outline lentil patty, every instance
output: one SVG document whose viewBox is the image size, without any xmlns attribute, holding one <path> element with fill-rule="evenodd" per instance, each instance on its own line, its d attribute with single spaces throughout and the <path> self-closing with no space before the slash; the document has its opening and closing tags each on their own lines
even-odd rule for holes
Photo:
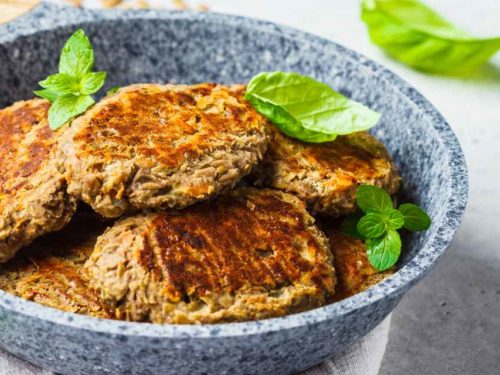
<svg viewBox="0 0 500 375">
<path fill-rule="evenodd" d="M 118 222 L 98 239 L 93 253 L 86 264 L 92 286 L 101 292 L 102 298 L 114 308 L 118 318 L 136 321 L 151 321 L 155 323 L 209 323 L 251 320 L 280 316 L 321 306 L 332 295 L 336 281 L 327 239 L 317 228 L 312 217 L 308 214 L 302 201 L 292 195 L 269 189 L 240 188 L 226 193 L 213 200 L 197 204 L 181 211 L 170 211 L 130 217 Z"/>
<path fill-rule="evenodd" d="M 337 223 L 327 223 L 321 226 L 325 232 L 330 241 L 331 246 L 330 248 L 333 255 L 333 263 L 336 271 L 337 281 L 336 290 L 333 300 L 336 301 L 352 296 L 361 292 L 382 281 L 394 273 L 394 267 L 388 270 L 379 273 L 370 263 L 366 254 L 366 246 L 364 241 L 350 236 L 341 232 L 340 227 Z"/>
<path fill-rule="evenodd" d="M 268 150 L 264 157 L 264 161 L 253 170 L 251 178 L 256 186 L 273 188 L 292 193 L 305 201 L 312 213 L 333 216 L 340 216 L 354 211 L 356 207 L 355 200 L 355 194 L 357 187 L 361 184 L 375 185 L 383 188 L 392 194 L 398 190 L 400 179 L 396 168 L 383 144 L 366 132 L 360 132 L 338 137 L 335 141 L 318 144 L 305 143 L 282 134 L 275 126 L 269 125 L 272 134 Z"/>
<path fill-rule="evenodd" d="M 235 185 L 262 157 L 268 142 L 266 120 L 243 99 L 241 87 L 230 87 L 213 84 L 176 85 L 140 84 L 122 88 L 116 94 L 106 97 L 84 115 L 74 121 L 59 143 L 63 154 L 62 163 L 69 186 L 69 193 L 80 198 L 106 217 L 117 217 L 128 211 L 144 208 L 182 208 L 215 195 Z"/>
<path fill-rule="evenodd" d="M 92 251 L 97 237 L 106 229 L 106 224 L 93 214 L 77 214 L 65 228 L 58 232 L 49 234 L 36 240 L 28 247 L 22 250 L 10 261 L 0 266 L 0 288 L 11 294 L 52 307 L 66 311 L 84 314 L 104 318 L 112 318 L 110 312 L 101 302 L 97 293 L 89 287 L 83 273 L 83 265 Z"/>
<path fill-rule="evenodd" d="M 47 119 L 50 103 L 40 98 L 16 103 L 10 107 L 0 110 L 0 262 L 4 262 L 13 257 L 20 248 L 27 245 L 37 237 L 49 232 L 61 229 L 70 219 L 76 208 L 76 201 L 66 193 L 66 184 L 62 174 L 58 171 L 56 166 L 57 140 L 61 133 L 53 131 L 49 128 Z"/>
</svg>

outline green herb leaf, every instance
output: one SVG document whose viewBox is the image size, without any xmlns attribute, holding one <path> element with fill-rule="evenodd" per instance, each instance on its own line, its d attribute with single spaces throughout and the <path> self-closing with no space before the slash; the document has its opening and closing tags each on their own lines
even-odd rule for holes
<svg viewBox="0 0 500 375">
<path fill-rule="evenodd" d="M 53 103 L 57 98 L 57 94 L 47 89 L 43 89 L 45 90 L 40 90 L 34 91 L 34 94 L 40 97 L 48 100 Z"/>
<path fill-rule="evenodd" d="M 85 96 L 65 95 L 57 98 L 51 106 L 48 113 L 49 124 L 51 129 L 56 130 L 75 117 L 85 112 L 88 108 L 94 104 L 94 99 L 90 96 Z"/>
<path fill-rule="evenodd" d="M 81 81 L 81 94 L 87 95 L 92 94 L 100 90 L 104 84 L 106 77 L 106 72 L 92 72 L 84 75 Z"/>
<path fill-rule="evenodd" d="M 393 205 L 392 200 L 388 193 L 382 189 L 378 187 L 369 185 L 360 185 L 356 192 L 356 201 L 359 208 L 363 211 L 367 213 L 373 212 L 374 213 L 381 213 L 393 210 Z"/>
<path fill-rule="evenodd" d="M 424 230 L 429 228 L 430 224 L 430 219 L 426 213 L 416 205 L 410 204 L 403 204 L 397 210 L 393 208 L 392 198 L 383 189 L 369 185 L 360 185 L 356 192 L 356 199 L 358 206 L 367 214 L 361 217 L 359 214 L 352 215 L 345 219 L 342 225 L 342 231 L 355 237 L 364 239 L 367 247 L 367 255 L 370 262 L 378 271 L 383 271 L 393 266 L 399 258 L 401 251 L 401 238 L 396 230 L 403 227 L 410 230 Z"/>
<path fill-rule="evenodd" d="M 401 251 L 401 240 L 398 232 L 390 228 L 385 235 L 375 239 L 369 239 L 366 241 L 367 249 L 367 256 L 373 267 L 379 271 L 387 270 L 395 264 L 399 258 Z"/>
<path fill-rule="evenodd" d="M 72 94 L 79 95 L 79 86 L 78 81 L 71 77 L 67 74 L 63 73 L 49 75 L 45 80 L 39 82 L 39 85 L 44 88 L 49 90 L 58 96 Z"/>
<path fill-rule="evenodd" d="M 341 231 L 346 234 L 352 237 L 360 239 L 364 239 L 364 237 L 358 232 L 357 228 L 357 224 L 363 215 L 360 213 L 355 213 L 346 217 L 342 222 L 341 227 Z"/>
<path fill-rule="evenodd" d="M 118 91 L 121 87 L 119 86 L 115 86 L 111 88 L 107 91 L 106 95 L 108 96 L 113 94 L 117 92 L 118 92 Z"/>
<path fill-rule="evenodd" d="M 357 230 L 363 237 L 368 238 L 377 238 L 385 234 L 387 227 L 385 218 L 382 214 L 376 213 L 368 213 L 360 219 L 357 225 Z"/>
<path fill-rule="evenodd" d="M 82 29 L 78 29 L 66 42 L 61 53 L 59 65 L 59 73 L 51 75 L 39 83 L 45 90 L 38 90 L 33 93 L 52 102 L 48 117 L 49 125 L 52 129 L 57 129 L 75 117 L 85 112 L 90 106 L 94 104 L 94 99 L 89 95 L 98 91 L 104 84 L 106 77 L 106 72 L 92 72 L 94 61 L 94 53 L 89 40 Z"/>
<path fill-rule="evenodd" d="M 59 65 L 59 72 L 68 74 L 69 76 L 80 79 L 82 77 L 93 69 L 94 61 L 94 54 L 92 46 L 89 40 L 82 29 L 79 29 L 68 39 L 63 48 L 61 53 Z"/>
<path fill-rule="evenodd" d="M 316 143 L 330 141 L 338 135 L 342 135 L 368 129 L 375 126 L 381 115 L 358 103 L 348 99 L 328 86 L 311 78 L 296 73 L 278 72 L 263 72 L 252 78 L 248 85 L 245 97 L 254 107 L 257 111 L 266 117 L 277 126 L 285 134 L 303 141 Z"/>
<path fill-rule="evenodd" d="M 386 219 L 387 225 L 390 229 L 392 229 L 396 230 L 401 228 L 404 224 L 404 216 L 398 210 L 392 209 L 388 214 Z"/>
<path fill-rule="evenodd" d="M 445 20 L 431 9 L 417 0 L 362 0 L 362 20 L 366 23 L 372 42 L 378 45 L 394 58 L 412 67 L 426 72 L 448 74 L 464 74 L 472 71 L 490 59 L 500 48 L 500 38 L 493 38 L 481 39 L 473 37 Z"/>
<path fill-rule="evenodd" d="M 420 231 L 427 230 L 431 224 L 431 220 L 429 216 L 419 207 L 413 204 L 406 203 L 399 206 L 398 210 L 399 210 L 404 218 L 404 223 L 403 227 L 411 231 Z"/>
<path fill-rule="evenodd" d="M 293 138 L 295 138 L 305 142 L 314 143 L 320 143 L 332 141 L 337 137 L 337 134 L 326 134 L 305 129 L 304 127 L 284 110 L 268 103 L 258 100 L 251 96 L 246 96 L 247 99 L 258 112 L 269 119 L 275 124 L 277 125 L 281 132 Z"/>
</svg>

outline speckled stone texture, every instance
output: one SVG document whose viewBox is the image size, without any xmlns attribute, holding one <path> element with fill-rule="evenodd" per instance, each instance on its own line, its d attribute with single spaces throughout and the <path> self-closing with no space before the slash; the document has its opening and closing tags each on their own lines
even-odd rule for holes
<svg viewBox="0 0 500 375">
<path fill-rule="evenodd" d="M 96 68 L 108 71 L 107 87 L 138 82 L 245 82 L 255 73 L 267 70 L 289 70 L 313 76 L 347 95 L 383 113 L 382 120 L 373 132 L 388 145 L 405 179 L 404 195 L 426 208 L 434 221 L 430 231 L 405 237 L 405 251 L 396 274 L 368 291 L 338 303 L 297 315 L 255 322 L 207 326 L 173 326 L 107 321 L 61 312 L 0 293 L 0 347 L 34 363 L 64 374 L 114 373 L 169 374 L 285 374 L 305 369 L 344 349 L 348 344 L 362 337 L 379 323 L 396 305 L 404 293 L 428 272 L 445 250 L 460 222 L 466 201 L 467 177 L 464 159 L 456 138 L 440 114 L 417 92 L 390 72 L 359 54 L 325 40 L 304 33 L 255 20 L 205 13 L 145 11 L 140 12 L 114 11 L 98 13 L 44 4 L 25 17 L 0 29 L 0 106 L 6 106 L 15 100 L 31 97 L 38 81 L 56 70 L 58 54 L 66 38 L 78 27 L 84 27 L 96 48 Z"/>
</svg>

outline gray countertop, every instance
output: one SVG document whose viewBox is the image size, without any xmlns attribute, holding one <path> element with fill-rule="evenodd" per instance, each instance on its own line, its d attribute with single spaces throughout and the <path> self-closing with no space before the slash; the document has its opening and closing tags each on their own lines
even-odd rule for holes
<svg viewBox="0 0 500 375">
<path fill-rule="evenodd" d="M 487 66 L 475 76 L 463 79 L 432 76 L 413 71 L 391 60 L 369 42 L 364 25 L 359 18 L 359 1 L 324 0 L 296 1 L 277 0 L 273 1 L 255 0 L 206 0 L 211 10 L 263 18 L 324 36 L 363 53 L 389 67 L 428 97 L 448 120 L 462 144 L 468 164 L 470 179 L 470 199 L 463 223 L 448 253 L 429 277 L 411 291 L 394 311 L 389 342 L 380 375 L 397 374 L 499 374 L 500 365 L 500 253 L 497 243 L 500 233 L 498 221 L 500 214 L 500 145 L 500 53 L 494 60 L 494 66 Z M 497 0 L 434 0 L 431 5 L 453 21 L 480 36 L 500 35 L 500 14 Z"/>
<path fill-rule="evenodd" d="M 499 280 L 500 268 L 472 258 L 451 253 L 446 256 L 435 270 L 420 284 L 408 293 L 393 314 L 388 345 L 379 375 L 398 375 L 403 373 L 407 375 L 434 374 L 472 374 L 493 375 L 499 373 L 500 357 L 500 284 Z"/>
</svg>

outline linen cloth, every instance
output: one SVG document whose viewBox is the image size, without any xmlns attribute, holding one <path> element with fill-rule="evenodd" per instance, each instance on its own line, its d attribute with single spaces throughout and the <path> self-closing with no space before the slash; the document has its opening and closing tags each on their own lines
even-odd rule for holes
<svg viewBox="0 0 500 375">
<path fill-rule="evenodd" d="M 364 338 L 348 347 L 343 353 L 338 354 L 321 364 L 311 369 L 301 373 L 300 375 L 377 375 L 381 365 L 388 339 L 391 315 L 389 315 L 385 320 Z M 0 375 L 54 375 L 51 371 L 44 370 L 30 364 L 6 352 L 0 352 Z"/>
</svg>

